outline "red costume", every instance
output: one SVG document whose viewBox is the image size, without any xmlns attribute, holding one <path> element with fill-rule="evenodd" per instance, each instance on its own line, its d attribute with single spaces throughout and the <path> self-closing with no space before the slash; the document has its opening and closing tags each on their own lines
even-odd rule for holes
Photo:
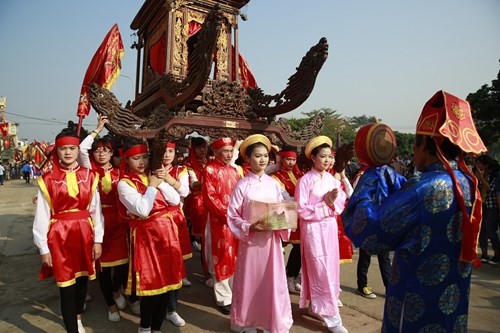
<svg viewBox="0 0 500 333">
<path fill-rule="evenodd" d="M 52 271 L 45 266 L 42 267 L 41 279 L 48 277 L 53 273 L 58 287 L 66 287 L 74 284 L 77 277 L 88 276 L 90 280 L 95 279 L 95 270 L 92 258 L 92 254 L 94 243 L 94 235 L 93 224 L 89 214 L 89 207 L 98 182 L 98 177 L 96 173 L 89 169 L 78 166 L 70 172 L 62 167 L 56 168 L 51 172 L 46 173 L 38 179 L 40 190 L 48 204 L 51 212 L 49 230 L 47 235 L 48 245 L 52 259 L 53 265 Z M 74 192 L 74 186 L 71 194 L 67 185 L 77 186 L 78 192 Z M 73 178 L 66 175 L 71 174 L 77 178 Z"/>
<path fill-rule="evenodd" d="M 282 168 L 273 174 L 272 177 L 280 183 L 281 187 L 285 189 L 292 198 L 294 198 L 295 190 L 296 185 L 298 180 L 303 175 L 301 171 L 297 168 L 292 171 L 288 171 Z M 300 230 L 298 227 L 297 230 L 294 230 L 291 232 L 289 242 L 293 244 L 300 244 Z"/>
<path fill-rule="evenodd" d="M 182 284 L 183 261 L 176 227 L 171 214 L 170 209 L 161 192 L 157 191 L 153 207 L 148 217 L 143 219 L 133 215 L 129 214 L 130 237 L 130 261 L 129 274 L 125 293 L 130 295 L 134 290 L 138 296 L 152 296 L 181 288 Z M 147 191 L 148 179 L 137 174 L 128 173 L 121 179 L 143 195 Z"/>
<path fill-rule="evenodd" d="M 209 216 L 212 254 L 216 279 L 220 281 L 230 278 L 234 274 L 236 261 L 236 257 L 238 250 L 238 241 L 234 236 L 227 224 L 227 210 L 233 188 L 240 179 L 238 172 L 233 166 L 223 163 L 216 159 L 207 164 L 204 171 L 202 185 L 203 200 Z"/>
<path fill-rule="evenodd" d="M 127 239 L 128 225 L 126 220 L 120 217 L 118 209 L 119 203 L 117 191 L 117 185 L 120 178 L 119 170 L 112 167 L 105 169 L 93 162 L 92 168 L 99 174 L 99 183 L 98 188 L 100 193 L 102 213 L 104 217 L 104 237 L 102 247 L 102 253 L 99 262 L 102 267 L 112 267 L 124 264 L 128 262 L 128 243 Z"/>
<path fill-rule="evenodd" d="M 207 216 L 207 211 L 203 203 L 203 198 L 201 189 L 194 190 L 190 185 L 190 195 L 185 198 L 184 207 L 184 211 L 190 219 L 191 225 L 191 233 L 193 236 L 202 237 L 203 233 L 205 229 Z M 188 171 L 190 175 L 190 179 L 189 183 L 191 184 L 195 181 L 201 181 L 203 171 L 206 165 L 206 163 L 199 161 L 195 161 L 198 163 L 192 163 L 190 161 L 187 165 Z M 191 179 L 191 174 L 193 174 L 195 179 Z"/>
<path fill-rule="evenodd" d="M 169 206 L 169 210 L 172 215 L 172 217 L 177 226 L 178 231 L 178 235 L 182 253 L 183 259 L 188 259 L 192 257 L 192 250 L 187 222 L 182 209 L 181 204 L 176 206 Z M 184 166 L 172 166 L 169 172 L 170 176 L 171 176 L 179 182 L 184 175 L 188 176 L 187 175 L 187 168 Z"/>
</svg>

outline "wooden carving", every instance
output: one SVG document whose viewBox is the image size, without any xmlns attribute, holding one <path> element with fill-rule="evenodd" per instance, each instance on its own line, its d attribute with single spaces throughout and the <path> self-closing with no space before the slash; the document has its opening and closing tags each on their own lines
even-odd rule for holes
<svg viewBox="0 0 500 333">
<path fill-rule="evenodd" d="M 258 116 L 271 118 L 279 114 L 283 114 L 295 109 L 299 106 L 308 98 L 312 91 L 318 74 L 328 56 L 328 46 L 327 39 L 323 37 L 316 45 L 312 47 L 303 58 L 295 73 L 288 80 L 287 86 L 280 94 L 272 95 L 265 95 L 263 91 L 259 88 L 255 89 L 249 89 L 248 92 L 254 103 L 254 111 Z"/>
</svg>

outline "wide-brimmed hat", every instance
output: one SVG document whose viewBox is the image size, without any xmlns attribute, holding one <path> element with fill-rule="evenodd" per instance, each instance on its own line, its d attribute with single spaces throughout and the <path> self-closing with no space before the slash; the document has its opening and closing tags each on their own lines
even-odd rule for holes
<svg viewBox="0 0 500 333">
<path fill-rule="evenodd" d="M 309 141 L 306 146 L 304 152 L 305 156 L 309 159 L 310 159 L 311 153 L 315 148 L 321 145 L 326 143 L 327 144 L 331 147 L 333 146 L 333 142 L 332 141 L 329 137 L 325 136 L 317 136 Z"/>
<path fill-rule="evenodd" d="M 246 156 L 246 151 L 249 146 L 256 143 L 261 143 L 265 145 L 266 146 L 268 151 L 272 150 L 271 149 L 271 143 L 269 139 L 265 136 L 261 134 L 253 134 L 244 139 L 240 146 L 240 156 L 242 157 Z"/>
</svg>

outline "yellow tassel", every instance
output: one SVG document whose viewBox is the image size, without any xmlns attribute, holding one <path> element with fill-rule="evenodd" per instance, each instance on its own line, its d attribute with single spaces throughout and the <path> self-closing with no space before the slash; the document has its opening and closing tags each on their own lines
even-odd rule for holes
<svg viewBox="0 0 500 333">
<path fill-rule="evenodd" d="M 76 173 L 73 171 L 70 171 L 66 172 L 66 181 L 68 190 L 68 194 L 75 199 L 79 192 L 78 184 L 76 176 Z"/>
<path fill-rule="evenodd" d="M 111 176 L 109 171 L 106 171 L 103 178 L 102 177 L 101 183 L 102 191 L 106 194 L 107 194 L 111 191 L 112 187 L 112 183 Z"/>
</svg>

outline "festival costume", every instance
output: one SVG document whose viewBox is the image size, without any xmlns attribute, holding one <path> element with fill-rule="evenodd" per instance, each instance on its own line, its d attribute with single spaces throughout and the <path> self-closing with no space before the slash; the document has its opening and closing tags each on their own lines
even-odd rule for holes
<svg viewBox="0 0 500 333">
<path fill-rule="evenodd" d="M 200 188 L 195 191 L 192 186 L 192 184 L 201 180 L 204 167 L 205 167 L 206 163 L 201 161 L 195 161 L 198 163 L 192 163 L 188 162 L 186 166 L 188 171 L 190 187 L 190 194 L 185 198 L 184 209 L 185 215 L 189 217 L 191 225 L 191 233 L 193 236 L 202 237 L 203 231 L 204 231 L 207 217 L 207 211 L 203 203 L 203 196 Z"/>
<path fill-rule="evenodd" d="M 125 206 L 129 213 L 130 241 L 130 263 L 127 287 L 125 293 L 129 295 L 135 291 L 138 296 L 150 296 L 157 295 L 181 288 L 182 284 L 182 278 L 183 264 L 177 229 L 169 209 L 169 204 L 179 204 L 180 200 L 178 193 L 166 183 L 160 184 L 157 189 L 148 186 L 148 177 L 134 173 L 126 173 L 118 184 L 118 191 L 120 200 Z"/>
<path fill-rule="evenodd" d="M 39 187 L 37 208 L 35 214 L 33 230 L 35 243 L 39 248 L 42 255 L 50 252 L 52 258 L 53 268 L 43 266 L 40 276 L 41 279 L 54 275 L 58 287 L 66 287 L 74 284 L 77 277 L 88 276 L 90 280 L 95 279 L 95 270 L 92 258 L 93 247 L 95 243 L 102 243 L 103 237 L 103 219 L 101 213 L 99 194 L 96 190 L 99 178 L 95 172 L 86 168 L 77 166 L 71 170 L 58 166 L 37 179 Z"/>
<path fill-rule="evenodd" d="M 246 177 L 239 181 L 233 191 L 228 210 L 228 224 L 232 232 L 239 240 L 239 244 L 236 267 L 233 282 L 233 294 L 231 310 L 231 325 L 247 329 L 258 327 L 274 332 L 288 332 L 293 322 L 290 301 L 287 288 L 281 240 L 288 241 L 290 230 L 268 231 L 251 231 L 248 220 L 250 215 L 250 199 L 265 202 L 281 202 L 283 198 L 281 194 L 282 190 L 279 184 L 269 176 L 265 174 L 260 177 L 251 172 Z"/>
<path fill-rule="evenodd" d="M 297 167 L 292 171 L 288 171 L 283 168 L 272 174 L 272 177 L 278 181 L 282 188 L 288 193 L 290 199 L 293 202 L 296 185 L 298 181 L 302 176 L 302 172 L 300 172 Z M 292 230 L 290 236 L 289 243 L 296 244 L 300 244 L 300 228 L 295 229 L 297 230 Z"/>
<path fill-rule="evenodd" d="M 385 302 L 383 332 L 465 332 L 467 328 L 468 304 L 472 263 L 476 258 L 477 238 L 481 216 L 481 201 L 475 177 L 467 170 L 461 152 L 457 164 L 448 162 L 441 151 L 440 144 L 445 137 L 465 152 L 480 153 L 485 148 L 474 127 L 467 102 L 440 90 L 425 105 L 417 125 L 417 133 L 432 137 L 436 143 L 438 162 L 428 165 L 422 173 L 410 178 L 400 190 L 397 173 L 388 166 L 365 170 L 346 208 L 343 217 L 346 232 L 356 245 L 364 248 L 372 253 L 394 250 L 393 265 Z"/>
<path fill-rule="evenodd" d="M 322 174 L 315 169 L 311 169 L 299 181 L 296 188 L 295 199 L 298 204 L 298 213 L 301 220 L 300 232 L 302 252 L 302 287 L 299 304 L 301 308 L 307 307 L 307 301 L 310 300 L 310 310 L 314 313 L 320 315 L 327 322 L 328 328 L 342 325 L 337 302 L 340 289 L 340 272 L 338 231 L 336 217 L 344 210 L 346 195 L 341 186 L 341 182 L 336 179 L 327 171 Z M 323 199 L 324 195 L 334 188 L 338 189 L 338 195 L 332 207 L 327 206 Z"/>
<path fill-rule="evenodd" d="M 172 205 L 169 206 L 169 211 L 171 214 L 173 219 L 177 226 L 179 240 L 181 248 L 182 254 L 184 260 L 188 259 L 192 257 L 192 250 L 187 222 L 181 204 L 179 204 L 174 206 Z M 179 189 L 177 190 L 182 198 L 185 198 L 189 193 L 189 177 L 187 172 L 187 168 L 183 166 L 172 166 L 169 173 L 173 178 L 181 184 Z"/>
<path fill-rule="evenodd" d="M 128 243 L 127 239 L 128 229 L 128 225 L 126 220 L 119 215 L 119 201 L 117 191 L 117 185 L 120 178 L 119 169 L 115 168 L 111 166 L 105 169 L 97 163 L 89 156 L 88 152 L 91 148 L 94 138 L 90 135 L 80 143 L 80 151 L 79 158 L 81 165 L 90 168 L 98 173 L 99 177 L 99 182 L 98 186 L 101 202 L 102 213 L 104 217 L 104 237 L 102 247 L 102 254 L 99 260 L 99 264 L 103 267 L 113 267 L 128 263 Z"/>
<path fill-rule="evenodd" d="M 236 256 L 238 249 L 238 241 L 231 232 L 227 224 L 227 209 L 232 191 L 234 187 L 240 178 L 236 170 L 233 166 L 223 163 L 217 159 L 208 163 L 204 171 L 203 182 L 203 199 L 208 211 L 209 230 L 211 238 L 211 253 L 206 254 L 212 256 L 214 265 L 214 273 L 217 281 L 221 281 L 229 278 L 233 276 L 235 270 Z"/>
</svg>

